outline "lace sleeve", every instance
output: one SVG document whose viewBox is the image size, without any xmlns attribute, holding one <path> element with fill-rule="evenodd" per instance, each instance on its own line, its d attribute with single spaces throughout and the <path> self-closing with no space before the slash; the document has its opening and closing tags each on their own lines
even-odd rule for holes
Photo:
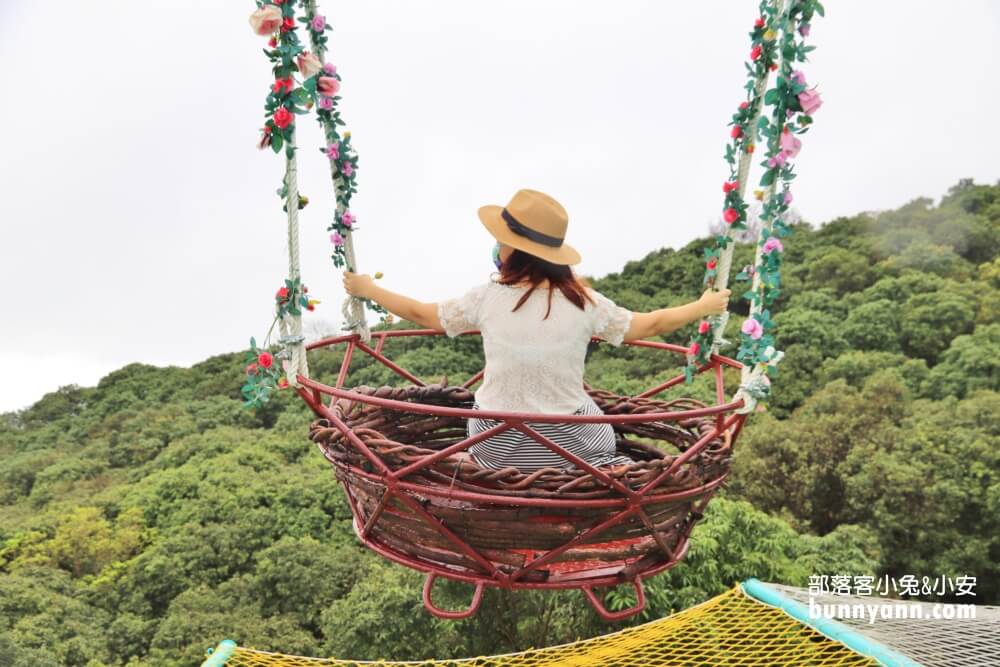
<svg viewBox="0 0 1000 667">
<path fill-rule="evenodd" d="M 633 313 L 629 310 L 617 305 L 613 301 L 593 289 L 590 293 L 597 305 L 592 309 L 593 325 L 593 335 L 603 339 L 614 346 L 620 346 L 626 334 L 630 327 Z"/>
<path fill-rule="evenodd" d="M 447 336 L 453 337 L 463 332 L 475 330 L 479 327 L 479 312 L 486 286 L 482 285 L 470 289 L 460 297 L 446 300 L 439 302 L 437 311 L 439 320 Z"/>
</svg>

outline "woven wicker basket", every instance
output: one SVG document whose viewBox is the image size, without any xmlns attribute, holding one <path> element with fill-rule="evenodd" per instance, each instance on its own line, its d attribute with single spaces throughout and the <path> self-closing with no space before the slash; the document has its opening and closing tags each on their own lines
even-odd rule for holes
<svg viewBox="0 0 1000 667">
<path fill-rule="evenodd" d="M 404 493 L 444 527 L 504 574 L 518 573 L 518 582 L 569 582 L 618 572 L 623 582 L 662 563 L 674 563 L 683 555 L 692 526 L 701 516 L 700 509 L 729 473 L 731 455 L 729 432 L 711 441 L 645 493 L 657 498 L 615 525 L 582 540 L 539 567 L 521 570 L 524 566 L 631 507 L 628 497 L 587 471 L 549 468 L 527 474 L 514 469 L 485 469 L 453 454 L 400 479 L 408 483 L 384 500 L 388 488 L 376 467 L 346 434 L 321 417 L 311 424 L 310 437 L 333 465 L 351 500 L 359 533 L 381 551 L 413 566 L 481 577 L 490 574 L 482 562 L 457 546 L 455 541 L 398 496 Z M 468 437 L 464 418 L 410 413 L 339 397 L 332 407 L 337 417 L 392 471 L 400 470 Z M 712 417 L 615 425 L 618 450 L 636 463 L 601 469 L 629 489 L 637 492 L 671 467 L 676 458 L 716 425 Z M 417 387 L 355 387 L 358 394 L 414 403 L 471 408 L 474 395 L 468 390 L 443 383 Z M 660 400 L 619 396 L 592 388 L 588 393 L 608 416 L 697 409 L 705 405 L 692 399 Z M 542 499 L 581 502 L 537 503 Z"/>
</svg>

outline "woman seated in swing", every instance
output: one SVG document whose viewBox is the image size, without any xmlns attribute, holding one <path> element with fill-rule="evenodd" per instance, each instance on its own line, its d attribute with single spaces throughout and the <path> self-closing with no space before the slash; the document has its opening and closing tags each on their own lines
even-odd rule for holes
<svg viewBox="0 0 1000 667">
<path fill-rule="evenodd" d="M 706 291 L 696 302 L 646 313 L 628 311 L 598 292 L 573 273 L 571 266 L 580 262 L 579 252 L 563 242 L 568 224 L 568 214 L 554 198 L 532 189 L 520 189 L 505 207 L 490 205 L 479 208 L 479 219 L 497 242 L 492 255 L 499 273 L 457 298 L 435 303 L 424 303 L 377 286 L 370 276 L 344 271 L 344 289 L 352 296 L 371 299 L 402 319 L 455 336 L 466 331 L 481 330 L 486 367 L 481 387 L 475 392 L 475 409 L 553 414 L 600 415 L 602 411 L 583 388 L 584 363 L 591 336 L 596 336 L 613 345 L 668 333 L 709 315 L 722 314 L 727 308 L 730 290 Z M 528 473 L 544 468 L 572 469 L 575 465 L 522 432 L 512 429 L 470 446 L 467 457 L 483 468 L 498 469 L 511 466 Z M 595 467 L 628 464 L 633 461 L 616 453 L 614 428 L 608 423 L 535 423 L 527 425 Z M 475 435 L 499 423 L 493 420 L 469 419 L 468 434 Z"/>
</svg>

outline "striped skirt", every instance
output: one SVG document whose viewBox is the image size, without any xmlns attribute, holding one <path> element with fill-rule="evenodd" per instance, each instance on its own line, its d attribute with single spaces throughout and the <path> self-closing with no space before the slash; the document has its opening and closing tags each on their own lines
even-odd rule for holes
<svg viewBox="0 0 1000 667">
<path fill-rule="evenodd" d="M 471 446 L 468 451 L 476 463 L 483 468 L 497 469 L 514 466 L 523 472 L 530 472 L 549 467 L 566 470 L 575 469 L 574 464 L 520 431 L 508 430 Z M 615 432 L 609 423 L 552 423 L 524 422 L 531 428 L 595 467 L 634 463 L 627 457 L 615 453 Z M 500 423 L 496 420 L 469 418 L 467 428 L 469 436 L 478 434 Z M 604 414 L 599 407 L 591 398 L 574 415 L 599 415 Z M 473 405 L 474 409 L 479 409 L 478 403 Z"/>
</svg>

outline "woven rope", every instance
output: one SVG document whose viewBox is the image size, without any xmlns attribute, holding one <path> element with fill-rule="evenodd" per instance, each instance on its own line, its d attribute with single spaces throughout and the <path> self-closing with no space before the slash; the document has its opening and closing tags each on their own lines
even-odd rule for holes
<svg viewBox="0 0 1000 667">
<path fill-rule="evenodd" d="M 286 154 L 286 169 L 285 180 L 287 191 L 286 205 L 288 217 L 288 236 L 289 278 L 293 280 L 301 278 L 299 254 L 299 225 L 298 221 L 299 199 L 297 180 L 297 167 L 295 145 L 295 132 L 293 128 Z M 302 321 L 301 314 L 295 315 L 289 313 L 282 317 L 279 326 L 281 337 L 286 343 L 290 356 L 286 372 L 289 383 L 293 386 L 298 386 L 297 375 L 309 376 L 307 360 L 302 333 Z"/>
<path fill-rule="evenodd" d="M 740 385 L 734 396 L 734 400 L 744 399 L 744 406 L 736 411 L 739 415 L 754 411 L 757 406 L 757 397 L 765 382 L 766 366 L 745 364 L 741 370 L 741 378 Z M 759 225 L 753 262 L 754 267 L 758 266 L 762 257 L 764 236 L 769 230 L 768 226 L 763 223 Z M 776 176 L 768 187 L 766 195 L 769 203 L 773 202 L 779 181 Z M 758 300 L 751 303 L 748 318 L 752 318 L 761 312 L 763 306 L 762 301 Z M 751 291 L 756 293 L 760 287 L 761 276 L 759 271 L 754 271 L 751 287 Z M 777 6 L 778 15 L 782 17 L 781 25 L 785 25 L 784 17 L 787 11 L 783 4 L 782 0 L 779 0 Z M 794 32 L 796 28 L 796 20 L 788 20 L 787 25 L 788 32 Z M 782 52 L 779 59 L 779 71 L 783 69 L 784 59 L 784 53 Z M 784 118 L 773 118 L 778 128 L 784 123 Z"/>
<path fill-rule="evenodd" d="M 371 335 L 365 312 L 364 302 L 359 298 L 348 296 L 343 302 L 341 311 L 345 321 L 346 330 L 357 333 L 362 341 L 369 342 Z M 353 232 L 348 229 L 343 232 L 345 255 L 347 269 L 357 274 L 358 269 L 353 240 Z M 344 192 L 343 181 L 334 161 L 330 159 L 329 164 L 331 176 L 336 195 L 337 206 L 336 215 L 342 215 L 344 208 L 340 202 Z M 325 65 L 325 48 L 318 46 L 313 31 L 308 30 L 312 51 L 321 63 Z M 322 121 L 325 138 L 328 144 L 336 139 L 334 123 Z M 316 5 L 315 0 L 306 0 L 304 6 L 308 17 L 316 16 Z"/>
<path fill-rule="evenodd" d="M 724 249 L 720 257 L 715 284 L 719 291 L 728 287 L 735 244 L 733 240 L 733 228 L 728 226 L 725 235 L 730 241 Z M 757 125 L 764 106 L 762 98 L 766 90 L 770 75 L 769 69 L 764 76 L 758 80 L 754 90 L 753 96 L 756 106 L 756 112 L 750 122 L 749 141 L 755 141 L 757 134 Z M 752 154 L 745 150 L 740 153 L 737 172 L 738 189 L 741 199 L 745 198 L 749 173 L 751 166 Z M 711 354 L 716 354 L 720 346 L 727 342 L 722 338 L 729 319 L 730 314 L 728 310 L 714 320 Z M 783 9 L 783 0 L 778 0 L 776 4 L 777 13 L 781 13 Z"/>
</svg>

